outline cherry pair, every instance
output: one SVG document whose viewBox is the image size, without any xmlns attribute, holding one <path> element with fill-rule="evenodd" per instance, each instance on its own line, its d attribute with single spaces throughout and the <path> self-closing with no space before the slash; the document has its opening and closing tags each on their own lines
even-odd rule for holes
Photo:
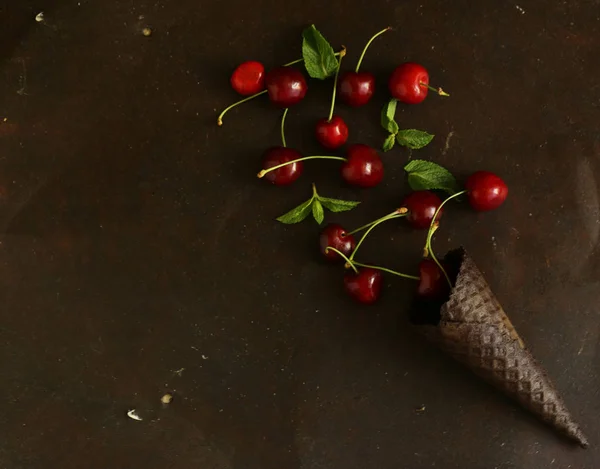
<svg viewBox="0 0 600 469">
<path fill-rule="evenodd" d="M 274 185 L 289 185 L 301 176 L 303 169 L 303 161 L 313 159 L 327 159 L 343 161 L 341 172 L 342 178 L 349 184 L 363 188 L 373 187 L 380 183 L 383 177 L 383 164 L 376 150 L 366 145 L 360 144 L 354 144 L 347 149 L 347 158 L 335 156 L 313 156 L 303 157 L 298 151 L 284 147 L 273 147 L 266 151 L 263 163 L 263 169 L 256 175 L 260 178 L 264 177 Z"/>
</svg>

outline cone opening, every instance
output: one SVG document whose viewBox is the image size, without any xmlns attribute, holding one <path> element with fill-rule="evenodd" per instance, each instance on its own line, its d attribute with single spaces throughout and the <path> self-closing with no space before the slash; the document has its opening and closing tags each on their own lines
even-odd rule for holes
<svg viewBox="0 0 600 469">
<path fill-rule="evenodd" d="M 416 325 L 438 325 L 441 319 L 441 307 L 448 301 L 454 290 L 454 286 L 446 296 L 438 299 L 431 299 L 419 297 L 415 297 L 409 315 L 410 322 Z M 450 278 L 452 285 L 455 285 L 463 264 L 465 257 L 465 251 L 462 247 L 448 252 L 444 257 L 443 262 L 447 273 Z"/>
</svg>

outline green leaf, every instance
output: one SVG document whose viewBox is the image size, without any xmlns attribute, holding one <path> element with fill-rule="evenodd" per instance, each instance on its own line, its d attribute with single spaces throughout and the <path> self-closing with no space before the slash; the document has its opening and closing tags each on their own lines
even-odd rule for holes
<svg viewBox="0 0 600 469">
<path fill-rule="evenodd" d="M 360 204 L 360 201 L 349 201 L 338 199 L 327 198 L 323 197 L 319 197 L 320 201 L 324 207 L 333 212 L 339 212 L 348 211 L 354 208 Z"/>
<path fill-rule="evenodd" d="M 332 47 L 316 28 L 314 24 L 304 30 L 302 34 L 303 38 L 302 49 L 302 53 L 306 70 L 311 77 L 323 80 L 336 73 L 338 62 Z"/>
<path fill-rule="evenodd" d="M 399 145 L 405 146 L 411 149 L 419 149 L 424 147 L 430 143 L 435 136 L 426 132 L 414 129 L 406 129 L 404 130 L 400 130 L 397 135 L 396 138 Z"/>
<path fill-rule="evenodd" d="M 443 190 L 452 195 L 458 191 L 458 185 L 453 175 L 445 168 L 433 162 L 421 160 L 412 160 L 403 168 L 408 174 L 408 183 L 412 190 Z"/>
<path fill-rule="evenodd" d="M 323 222 L 324 218 L 324 212 L 323 207 L 321 203 L 318 199 L 315 199 L 312 204 L 312 212 L 314 219 L 318 222 L 316 223 L 321 224 Z"/>
<path fill-rule="evenodd" d="M 383 107 L 381 115 L 381 124 L 383 128 L 392 134 L 398 133 L 399 127 L 395 120 L 395 116 L 397 101 L 396 99 L 392 99 Z"/>
<path fill-rule="evenodd" d="M 304 202 L 298 206 L 281 216 L 277 218 L 277 222 L 278 221 L 285 224 L 293 224 L 298 223 L 304 220 L 311 212 L 312 204 L 313 206 L 314 196 L 312 198 Z"/>
<path fill-rule="evenodd" d="M 386 152 L 392 149 L 394 146 L 396 138 L 396 134 L 389 134 L 389 135 L 385 140 L 383 146 L 383 151 Z"/>
</svg>

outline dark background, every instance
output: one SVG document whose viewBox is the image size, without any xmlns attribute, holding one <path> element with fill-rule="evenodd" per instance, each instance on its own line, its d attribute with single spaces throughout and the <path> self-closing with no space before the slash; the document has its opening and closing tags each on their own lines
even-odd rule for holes
<svg viewBox="0 0 600 469">
<path fill-rule="evenodd" d="M 348 1 L 86 0 L 1 0 L 0 9 L 0 377 L 4 390 L 0 415 L 0 468 L 221 468 L 225 469 L 402 468 L 597 468 L 600 464 L 598 318 L 600 209 L 598 200 L 600 1 Z M 397 148 L 385 155 L 386 177 L 382 186 L 362 192 L 342 186 L 335 162 L 311 162 L 303 178 L 290 188 L 276 188 L 256 179 L 263 149 L 279 142 L 279 113 L 262 98 L 227 114 L 223 128 L 216 127 L 216 112 L 237 98 L 227 82 L 235 64 L 253 58 L 271 67 L 300 57 L 300 33 L 314 22 L 335 46 L 348 46 L 345 68 L 353 67 L 367 38 L 389 24 L 396 29 L 375 41 L 362 66 L 378 75 L 378 93 L 368 106 L 355 111 L 340 104 L 337 112 L 350 123 L 351 141 L 379 146 L 385 136 L 378 115 L 387 98 L 386 79 L 393 67 L 406 60 L 421 61 L 430 71 L 432 82 L 452 93 L 447 100 L 430 95 L 423 104 L 399 110 L 400 127 L 422 128 L 437 135 L 430 146 L 411 155 L 445 164 L 461 179 L 477 169 L 500 173 L 511 189 L 503 208 L 483 215 L 453 205 L 434 241 L 439 253 L 462 243 L 471 253 L 533 353 L 543 363 L 590 439 L 591 449 L 581 450 L 565 441 L 418 337 L 405 318 L 414 284 L 390 277 L 379 305 L 365 309 L 352 303 L 342 292 L 342 269 L 320 263 L 315 243 L 319 229 L 313 221 L 284 227 L 273 219 L 308 197 L 313 180 L 323 195 L 364 201 L 354 212 L 326 216 L 351 228 L 395 209 L 408 191 L 402 170 L 410 152 Z M 359 257 L 407 272 L 415 272 L 425 234 L 392 221 L 375 232 Z M 327 115 L 332 82 L 310 82 L 307 99 L 288 113 L 287 143 L 308 155 L 319 151 L 312 134 L 315 120 Z M 126 411 L 136 408 L 143 421 L 127 419 Z M 166 391 L 175 395 L 166 408 L 159 400 Z M 154 28 L 151 37 L 141 35 L 144 26 Z M 46 20 L 34 21 L 41 10 Z"/>
</svg>

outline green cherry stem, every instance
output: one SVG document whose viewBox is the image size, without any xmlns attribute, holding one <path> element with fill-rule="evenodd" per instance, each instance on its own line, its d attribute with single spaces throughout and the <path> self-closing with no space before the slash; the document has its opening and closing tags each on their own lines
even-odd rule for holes
<svg viewBox="0 0 600 469">
<path fill-rule="evenodd" d="M 296 64 L 304 61 L 304 58 L 302 58 L 293 61 L 283 65 L 286 67 L 289 66 L 294 65 Z M 342 55 L 341 54 L 341 52 L 337 52 L 333 55 L 338 56 Z M 345 50 L 344 48 L 344 52 L 345 54 Z"/>
<path fill-rule="evenodd" d="M 342 49 L 339 54 L 338 66 L 336 70 L 334 81 L 333 88 L 332 100 L 328 120 L 330 123 L 333 115 L 335 104 L 338 79 L 342 61 L 343 58 L 346 54 L 346 48 L 342 45 Z"/>
<path fill-rule="evenodd" d="M 339 255 L 346 261 L 346 265 L 350 267 L 354 270 L 355 273 L 358 273 L 358 269 L 356 268 L 354 264 L 351 260 L 347 258 L 348 257 L 334 247 L 328 246 L 325 250 L 326 252 L 330 250 L 335 252 Z"/>
<path fill-rule="evenodd" d="M 404 216 L 403 214 L 398 214 L 397 212 L 393 212 L 393 213 L 381 218 L 372 224 L 363 235 L 357 244 L 350 256 L 350 260 L 352 260 L 363 242 L 372 230 L 378 225 L 386 221 L 394 218 L 398 218 Z"/>
<path fill-rule="evenodd" d="M 285 121 L 289 108 L 285 108 L 281 120 L 281 138 L 283 147 L 287 147 L 286 142 L 284 129 Z"/>
<path fill-rule="evenodd" d="M 466 193 L 468 191 L 464 190 L 450 196 L 443 201 L 437 209 L 434 215 L 427 235 L 425 247 L 425 252 L 427 252 L 437 265 L 440 269 L 444 275 L 450 287 L 452 288 L 452 284 L 450 279 L 447 273 L 435 255 L 431 245 L 432 238 L 434 233 L 436 229 L 436 220 L 439 213 L 443 206 L 449 201 Z"/>
<path fill-rule="evenodd" d="M 234 103 L 229 106 L 223 110 L 221 114 L 218 116 L 217 121 L 218 126 L 222 126 L 223 124 L 223 117 L 228 111 L 237 106 L 241 104 L 257 97 L 268 92 L 267 91 L 266 89 L 255 94 Z"/>
<path fill-rule="evenodd" d="M 364 49 L 363 50 L 356 67 L 355 72 L 358 73 L 361 64 L 367 50 L 373 41 L 375 39 L 379 36 L 392 28 L 389 25 L 388 27 L 380 31 L 373 36 L 367 43 Z"/>
<path fill-rule="evenodd" d="M 409 211 L 405 208 L 401 208 L 385 216 L 371 222 L 353 230 L 353 231 L 346 233 L 346 236 L 355 234 L 363 230 L 368 228 L 374 224 L 390 219 L 390 216 L 394 215 L 398 215 L 397 219 L 402 216 L 406 216 Z"/>
<path fill-rule="evenodd" d="M 253 95 L 247 97 L 243 99 L 232 104 L 223 110 L 218 116 L 217 121 L 218 126 L 223 126 L 223 116 L 230 110 L 235 107 L 239 105 L 255 98 L 268 92 L 266 89 Z M 288 63 L 283 66 L 285 67 L 290 66 L 305 61 L 301 58 Z M 342 52 L 336 52 L 334 56 L 339 56 Z M 345 48 L 344 51 L 345 54 Z"/>
<path fill-rule="evenodd" d="M 261 170 L 257 175 L 258 178 L 262 178 L 268 173 L 275 170 L 288 165 L 302 161 L 314 159 L 327 159 L 343 161 L 347 161 L 347 159 L 342 157 L 334 156 L 324 156 L 316 155 L 314 156 L 310 156 L 304 157 L 286 162 L 266 169 Z"/>
<path fill-rule="evenodd" d="M 420 277 L 412 275 L 401 273 L 384 267 L 365 264 L 354 261 L 352 261 L 352 265 L 367 268 L 384 271 L 397 276 L 408 279 L 419 281 Z"/>
<path fill-rule="evenodd" d="M 437 88 L 434 87 L 422 82 L 421 81 L 420 86 L 425 87 L 432 91 L 436 92 L 439 96 L 447 97 L 451 96 L 449 94 L 444 91 L 441 87 Z"/>
</svg>

